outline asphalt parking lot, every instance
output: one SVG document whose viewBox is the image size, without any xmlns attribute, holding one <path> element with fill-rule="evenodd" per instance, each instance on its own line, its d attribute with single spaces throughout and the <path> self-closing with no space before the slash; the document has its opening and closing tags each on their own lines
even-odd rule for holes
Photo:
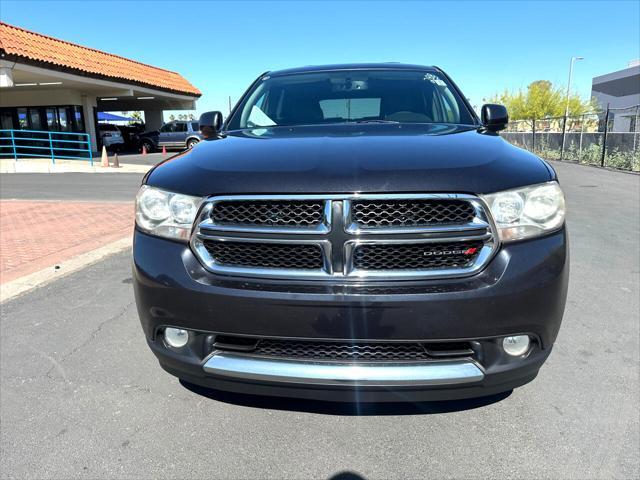
<svg viewBox="0 0 640 480">
<path fill-rule="evenodd" d="M 129 253 L 119 254 L 0 306 L 1 478 L 333 478 L 420 478 L 639 478 L 640 274 L 640 176 L 568 164 L 555 164 L 568 200 L 571 249 L 571 284 L 564 322 L 552 355 L 535 381 L 508 394 L 479 401 L 386 405 L 329 404 L 237 396 L 187 388 L 160 369 L 145 342 L 138 320 L 132 292 Z M 101 174 L 58 174 L 49 195 L 80 199 L 104 195 L 92 182 L 103 181 L 118 198 L 134 195 L 141 176 Z M 50 190 L 47 178 L 32 180 L 18 176 L 3 179 L 3 198 L 13 198 L 11 192 L 28 197 Z"/>
</svg>

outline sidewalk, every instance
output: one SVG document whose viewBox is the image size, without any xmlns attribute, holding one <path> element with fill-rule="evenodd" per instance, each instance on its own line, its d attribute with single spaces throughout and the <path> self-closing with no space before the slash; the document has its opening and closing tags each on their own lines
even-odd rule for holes
<svg viewBox="0 0 640 480">
<path fill-rule="evenodd" d="M 101 248 L 106 252 L 103 247 L 115 244 L 120 250 L 130 244 L 134 219 L 133 203 L 127 202 L 91 202 L 69 201 L 61 202 L 45 201 L 1 200 L 0 205 L 0 282 L 3 286 L 3 299 L 9 294 L 9 285 L 37 272 L 50 272 L 55 277 L 68 273 L 63 267 L 69 260 Z"/>
<path fill-rule="evenodd" d="M 68 173 L 72 172 L 85 173 L 146 173 L 153 165 L 133 164 L 126 163 L 125 159 L 120 156 L 120 168 L 108 167 L 102 167 L 100 163 L 100 157 L 94 159 L 93 166 L 86 160 L 56 160 L 54 165 L 50 159 L 20 159 L 16 161 L 12 159 L 0 159 L 0 173 L 4 174 L 11 173 Z M 109 159 L 111 166 L 113 163 L 113 155 Z"/>
</svg>

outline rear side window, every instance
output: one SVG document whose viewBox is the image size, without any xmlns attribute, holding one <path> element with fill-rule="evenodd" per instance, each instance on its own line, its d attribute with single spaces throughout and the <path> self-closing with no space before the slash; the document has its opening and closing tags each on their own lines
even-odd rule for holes
<svg viewBox="0 0 640 480">
<path fill-rule="evenodd" d="M 193 131 L 195 132 L 199 131 L 199 123 L 197 122 L 192 122 L 191 125 Z"/>
<path fill-rule="evenodd" d="M 178 123 L 174 126 L 176 127 L 174 131 L 177 132 L 183 132 L 187 131 L 187 128 L 186 123 Z"/>
</svg>

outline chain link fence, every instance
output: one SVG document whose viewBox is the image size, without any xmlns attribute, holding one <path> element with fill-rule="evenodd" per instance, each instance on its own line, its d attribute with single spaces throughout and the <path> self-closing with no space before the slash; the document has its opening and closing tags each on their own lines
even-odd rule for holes
<svg viewBox="0 0 640 480">
<path fill-rule="evenodd" d="M 558 117 L 533 120 L 519 120 L 510 122 L 506 130 L 501 133 L 505 139 L 515 145 L 533 152 L 546 159 L 574 161 L 583 164 L 594 165 L 636 172 L 640 171 L 640 105 L 624 109 L 608 109 L 601 113 L 567 117 L 566 124 L 564 117 Z"/>
</svg>

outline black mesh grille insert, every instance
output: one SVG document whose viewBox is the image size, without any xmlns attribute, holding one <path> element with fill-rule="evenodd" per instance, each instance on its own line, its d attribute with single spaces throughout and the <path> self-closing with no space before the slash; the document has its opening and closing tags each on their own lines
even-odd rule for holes
<svg viewBox="0 0 640 480">
<path fill-rule="evenodd" d="M 262 356 L 325 360 L 381 361 L 400 361 L 425 360 L 429 358 L 423 346 L 418 343 L 374 343 L 352 344 L 328 342 L 294 341 L 268 340 L 261 340 L 253 354 Z"/>
<path fill-rule="evenodd" d="M 477 256 L 483 245 L 479 240 L 475 242 L 423 243 L 409 244 L 365 244 L 357 246 L 354 253 L 353 263 L 355 268 L 361 270 L 403 270 L 418 269 L 422 270 L 448 268 L 458 268 L 470 266 Z"/>
<path fill-rule="evenodd" d="M 307 200 L 263 200 L 257 201 L 239 200 L 223 201 L 214 204 L 212 209 L 211 216 L 215 223 L 222 225 L 239 225 L 248 226 L 313 228 L 322 224 L 323 220 L 324 202 Z"/>
<path fill-rule="evenodd" d="M 471 223 L 475 216 L 475 208 L 468 202 L 463 200 L 447 199 L 409 199 L 407 200 L 359 200 L 353 202 L 352 220 L 359 226 L 363 228 L 387 228 L 391 227 L 400 228 L 415 227 L 445 224 Z"/>
<path fill-rule="evenodd" d="M 208 240 L 204 240 L 203 244 L 218 265 L 233 267 L 244 267 L 298 269 L 321 269 L 323 265 L 323 256 L 319 246 L 312 244 L 289 244 L 267 243 L 239 242 Z"/>
</svg>

